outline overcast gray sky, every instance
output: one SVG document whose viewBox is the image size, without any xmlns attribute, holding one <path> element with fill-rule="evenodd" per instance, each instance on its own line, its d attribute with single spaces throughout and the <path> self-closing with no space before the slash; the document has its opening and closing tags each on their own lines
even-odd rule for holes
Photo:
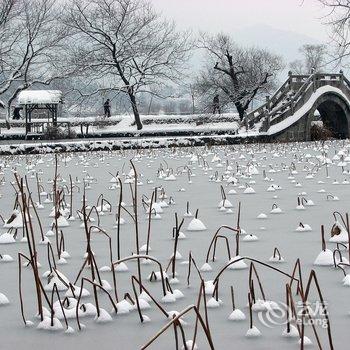
<svg viewBox="0 0 350 350">
<path fill-rule="evenodd" d="M 260 24 L 269 25 L 275 28 L 294 32 L 313 37 L 321 42 L 327 39 L 327 32 L 326 27 L 322 25 L 322 17 L 325 13 L 323 8 L 317 0 L 205 0 L 151 0 L 155 7 L 159 10 L 167 17 L 175 20 L 178 24 L 180 28 L 191 28 L 194 30 L 204 30 L 212 32 L 229 32 L 240 31 L 245 27 L 255 26 Z"/>
</svg>

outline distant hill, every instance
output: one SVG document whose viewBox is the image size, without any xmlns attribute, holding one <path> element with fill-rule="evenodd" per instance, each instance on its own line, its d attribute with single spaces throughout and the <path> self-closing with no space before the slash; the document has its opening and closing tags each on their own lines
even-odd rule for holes
<svg viewBox="0 0 350 350">
<path fill-rule="evenodd" d="M 234 38 L 239 44 L 248 46 L 255 45 L 259 47 L 266 48 L 284 57 L 287 64 L 299 57 L 298 49 L 303 45 L 309 43 L 318 44 L 321 42 L 312 37 L 294 32 L 285 30 L 277 29 L 267 25 L 260 24 L 240 29 L 240 30 L 232 34 Z"/>
</svg>

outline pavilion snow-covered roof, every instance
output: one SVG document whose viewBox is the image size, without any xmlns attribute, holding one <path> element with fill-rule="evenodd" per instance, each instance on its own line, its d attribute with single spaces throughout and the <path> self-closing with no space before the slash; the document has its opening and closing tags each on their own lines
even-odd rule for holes
<svg viewBox="0 0 350 350">
<path fill-rule="evenodd" d="M 18 104 L 20 105 L 44 104 L 58 104 L 62 102 L 62 92 L 58 90 L 24 90 L 26 91 L 21 91 L 18 96 Z"/>
</svg>

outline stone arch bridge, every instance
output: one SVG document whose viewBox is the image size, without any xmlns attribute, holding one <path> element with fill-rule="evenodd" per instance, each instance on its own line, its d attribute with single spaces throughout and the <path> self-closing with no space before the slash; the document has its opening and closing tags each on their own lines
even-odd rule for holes
<svg viewBox="0 0 350 350">
<path fill-rule="evenodd" d="M 350 82 L 341 71 L 339 74 L 322 74 L 318 73 L 310 75 L 294 75 L 290 73 L 287 80 L 276 92 L 273 96 L 267 98 L 264 104 L 247 115 L 247 122 L 250 133 L 255 131 L 261 136 L 273 141 L 309 141 L 313 139 L 312 130 L 312 125 L 323 125 L 330 131 L 333 137 L 342 139 L 350 137 Z"/>
</svg>

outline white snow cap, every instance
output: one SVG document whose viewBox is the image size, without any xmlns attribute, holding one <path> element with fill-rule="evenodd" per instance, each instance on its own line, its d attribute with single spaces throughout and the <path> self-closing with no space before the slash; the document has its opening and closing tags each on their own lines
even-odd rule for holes
<svg viewBox="0 0 350 350">
<path fill-rule="evenodd" d="M 57 104 L 62 102 L 62 92 L 58 90 L 27 90 L 20 92 L 18 96 L 18 102 L 20 105 L 35 104 Z"/>
</svg>

